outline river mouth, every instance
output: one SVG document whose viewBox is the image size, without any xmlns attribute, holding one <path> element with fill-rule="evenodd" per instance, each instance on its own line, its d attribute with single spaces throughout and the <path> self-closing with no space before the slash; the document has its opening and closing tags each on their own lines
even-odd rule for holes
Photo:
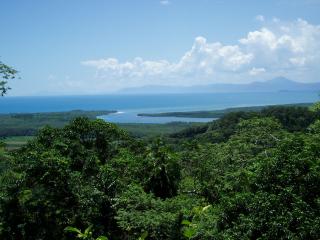
<svg viewBox="0 0 320 240">
<path fill-rule="evenodd" d="M 141 112 L 129 111 L 119 111 L 116 113 L 114 113 L 107 115 L 98 116 L 97 118 L 102 119 L 108 122 L 117 123 L 133 123 L 154 124 L 164 124 L 172 122 L 197 122 L 199 123 L 204 122 L 202 123 L 210 122 L 214 120 L 216 120 L 216 118 L 202 118 L 180 117 L 159 117 L 143 116 L 139 116 L 137 115 Z"/>
</svg>

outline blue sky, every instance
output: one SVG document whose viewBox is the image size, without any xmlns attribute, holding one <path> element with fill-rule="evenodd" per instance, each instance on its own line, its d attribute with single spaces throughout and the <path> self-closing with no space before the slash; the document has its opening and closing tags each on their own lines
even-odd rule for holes
<svg viewBox="0 0 320 240">
<path fill-rule="evenodd" d="M 96 94 L 112 92 L 122 88 L 146 85 L 187 85 L 206 84 L 218 82 L 238 82 L 243 83 L 256 80 L 265 80 L 280 75 L 302 82 L 315 82 L 319 76 L 320 6 L 320 0 L 242 0 L 168 0 L 35 0 L 29 1 L 5 0 L 0 2 L 0 27 L 1 31 L 0 60 L 20 70 L 20 78 L 10 82 L 13 89 L 9 95 L 49 95 L 72 94 Z"/>
</svg>

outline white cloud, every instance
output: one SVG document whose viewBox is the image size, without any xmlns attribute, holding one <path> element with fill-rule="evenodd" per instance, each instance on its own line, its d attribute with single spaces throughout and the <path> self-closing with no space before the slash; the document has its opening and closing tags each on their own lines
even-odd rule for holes
<svg viewBox="0 0 320 240">
<path fill-rule="evenodd" d="M 277 69 L 285 69 L 288 71 L 293 71 L 298 70 L 298 67 L 309 66 L 315 63 L 317 58 L 319 61 L 320 55 L 320 26 L 314 26 L 303 20 L 299 19 L 298 20 L 290 23 L 284 23 L 280 22 L 276 24 L 274 23 L 268 27 L 264 27 L 259 30 L 248 33 L 246 38 L 240 39 L 239 41 L 242 46 L 242 48 L 254 55 L 254 62 L 259 64 L 261 66 L 265 66 L 270 68 L 274 71 Z"/>
<path fill-rule="evenodd" d="M 304 57 L 298 57 L 294 58 L 295 57 L 289 59 L 289 60 L 293 65 L 300 66 L 304 66 L 306 61 L 306 58 Z"/>
<path fill-rule="evenodd" d="M 82 65 L 89 66 L 96 68 L 98 71 L 97 76 L 100 78 L 105 78 L 112 81 L 113 80 L 121 81 L 125 79 L 127 84 L 130 84 L 129 80 L 132 82 L 142 85 L 148 83 L 151 79 L 152 83 L 161 83 L 167 80 L 166 84 L 181 84 L 188 85 L 196 79 L 199 81 L 204 81 L 213 76 L 217 72 L 236 72 L 251 62 L 253 55 L 244 53 L 237 45 L 223 45 L 220 43 L 207 43 L 207 40 L 203 37 L 197 37 L 191 49 L 183 55 L 179 61 L 175 63 L 164 60 L 153 61 L 145 60 L 141 58 L 136 58 L 131 61 L 121 63 L 116 59 L 112 58 L 95 60 L 82 61 Z M 173 83 L 169 81 L 174 80 Z"/>
<path fill-rule="evenodd" d="M 170 4 L 171 2 L 168 0 L 161 0 L 160 3 L 161 5 L 165 5 L 165 6 Z"/>
<path fill-rule="evenodd" d="M 250 75 L 255 76 L 263 73 L 266 72 L 265 68 L 254 68 L 256 67 L 252 68 L 249 72 Z"/>
<path fill-rule="evenodd" d="M 103 87 L 115 89 L 127 86 L 139 86 L 149 84 L 177 85 L 175 84 L 188 85 L 226 81 L 231 82 L 246 82 L 256 79 L 253 77 L 275 77 L 279 75 L 302 81 L 316 81 L 320 71 L 318 64 L 320 60 L 320 26 L 313 25 L 304 20 L 300 19 L 292 22 L 283 22 L 279 20 L 274 20 L 268 21 L 260 17 L 264 26 L 257 30 L 249 32 L 246 36 L 238 40 L 238 43 L 233 45 L 225 45 L 219 42 L 208 42 L 206 38 L 200 36 L 196 38 L 190 50 L 185 53 L 177 62 L 171 62 L 167 60 L 145 60 L 138 57 L 130 61 L 121 62 L 115 58 L 110 58 L 94 60 L 87 60 L 82 62 L 83 65 L 92 67 L 96 69 L 96 84 L 101 85 Z"/>
<path fill-rule="evenodd" d="M 257 20 L 261 22 L 264 22 L 265 20 L 264 16 L 262 15 L 257 15 L 256 17 L 256 21 Z"/>
</svg>

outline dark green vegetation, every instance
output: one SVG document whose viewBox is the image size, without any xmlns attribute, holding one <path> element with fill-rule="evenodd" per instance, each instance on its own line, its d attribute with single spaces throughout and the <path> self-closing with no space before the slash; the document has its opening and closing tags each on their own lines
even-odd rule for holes
<svg viewBox="0 0 320 240">
<path fill-rule="evenodd" d="M 100 115 L 105 115 L 116 112 L 114 111 L 89 111 L 73 110 L 75 111 L 63 112 L 41 113 L 20 113 L 4 114 L 0 114 L 0 137 L 17 136 L 31 136 L 36 134 L 38 130 L 46 125 L 49 125 L 53 127 L 63 127 L 72 120 L 77 117 L 86 117 L 93 120 Z"/>
<path fill-rule="evenodd" d="M 295 106 L 274 106 L 270 107 L 264 108 L 259 112 L 248 112 L 244 111 L 236 112 L 232 112 L 227 114 L 218 121 L 214 121 L 210 123 L 206 124 L 202 126 L 193 127 L 189 128 L 177 133 L 172 134 L 171 137 L 176 138 L 194 138 L 198 141 L 209 141 L 215 143 L 228 140 L 237 130 L 237 126 L 241 120 L 245 120 L 253 118 L 262 118 L 271 117 L 275 119 L 282 124 L 284 129 L 290 132 L 301 131 L 305 131 L 309 125 L 315 121 L 315 120 L 320 118 L 320 114 L 317 109 L 317 111 L 310 111 L 307 107 Z"/>
<path fill-rule="evenodd" d="M 4 138 L 4 142 L 6 143 L 9 150 L 18 148 L 23 145 L 42 128 L 48 125 L 59 128 L 63 127 L 72 120 L 78 117 L 86 117 L 92 120 L 96 119 L 99 116 L 116 112 L 114 111 L 88 111 L 74 110 L 76 111 L 45 113 L 24 113 L 0 114 L 0 138 Z M 137 124 L 133 123 L 123 124 L 117 124 L 122 128 L 128 131 L 132 136 L 141 138 L 152 137 L 171 134 L 181 131 L 186 128 L 191 127 L 199 126 L 204 124 L 198 123 L 194 123 L 172 122 L 173 123 L 161 124 Z"/>
<path fill-rule="evenodd" d="M 11 137 L 8 137 L 3 140 L 3 141 L 5 145 L 6 149 L 10 151 L 15 150 L 26 144 L 26 143 L 34 138 L 33 136 L 15 136 Z"/>
<path fill-rule="evenodd" d="M 99 236 L 105 236 L 112 240 L 121 239 L 218 239 L 320 239 L 320 115 L 317 107 L 312 111 L 304 107 L 274 107 L 265 109 L 260 112 L 239 112 L 227 114 L 217 121 L 201 126 L 190 128 L 166 138 L 150 140 L 137 139 L 115 125 L 99 120 L 90 120 L 86 118 L 77 118 L 62 128 L 46 127 L 40 130 L 36 137 L 25 146 L 18 150 L 9 152 L 0 147 L 0 239 L 75 239 L 77 234 L 80 239 L 95 239 Z"/>
<path fill-rule="evenodd" d="M 193 123 L 175 122 L 164 124 L 141 124 L 133 123 L 123 124 L 117 124 L 120 128 L 124 129 L 129 132 L 133 136 L 139 138 L 148 138 L 159 137 L 168 135 L 180 132 L 190 127 L 204 126 L 204 123 Z M 2 141 L 6 144 L 6 148 L 9 150 L 17 149 L 22 146 L 26 144 L 28 140 L 31 140 L 34 136 L 35 131 L 31 131 L 32 135 L 28 136 L 13 136 L 5 137 Z M 23 131 L 19 133 L 23 133 L 27 131 Z"/>
<path fill-rule="evenodd" d="M 199 111 L 179 112 L 175 112 L 153 113 L 141 113 L 137 115 L 139 116 L 160 117 L 177 117 L 198 118 L 220 118 L 229 113 L 234 112 L 259 112 L 264 109 L 269 107 L 271 106 L 253 106 L 249 107 L 244 107 L 228 108 L 219 110 L 203 111 Z M 285 106 L 295 106 L 308 107 L 312 105 L 311 103 L 302 103 L 298 104 L 296 104 L 278 105 L 274 107 Z"/>
<path fill-rule="evenodd" d="M 158 124 L 153 124 L 131 123 L 121 123 L 117 124 L 120 128 L 124 129 L 129 132 L 132 136 L 140 138 L 148 138 L 164 136 L 180 132 L 186 129 L 186 128 L 193 127 L 203 126 L 206 124 L 202 123 L 198 123 L 178 122 L 170 122 L 172 123 Z"/>
<path fill-rule="evenodd" d="M 175 122 L 170 123 L 162 124 L 138 124 L 134 123 L 122 124 L 117 124 L 120 128 L 124 129 L 130 133 L 133 137 L 142 138 L 149 138 L 165 136 L 183 131 L 184 130 L 189 127 L 195 127 L 205 125 L 202 123 L 193 123 Z M 26 144 L 30 140 L 34 138 L 34 134 L 29 136 L 16 136 L 4 137 L 3 141 L 6 145 L 6 149 L 10 151 L 11 150 L 17 149 Z"/>
</svg>

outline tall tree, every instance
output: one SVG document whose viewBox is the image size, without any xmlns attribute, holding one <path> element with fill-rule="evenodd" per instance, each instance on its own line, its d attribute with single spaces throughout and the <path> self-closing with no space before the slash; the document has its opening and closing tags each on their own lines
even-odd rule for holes
<svg viewBox="0 0 320 240">
<path fill-rule="evenodd" d="M 16 77 L 17 71 L 11 67 L 5 64 L 0 61 L 0 95 L 3 96 L 5 95 L 10 88 L 7 84 L 7 80 L 12 79 L 13 79 Z"/>
</svg>

